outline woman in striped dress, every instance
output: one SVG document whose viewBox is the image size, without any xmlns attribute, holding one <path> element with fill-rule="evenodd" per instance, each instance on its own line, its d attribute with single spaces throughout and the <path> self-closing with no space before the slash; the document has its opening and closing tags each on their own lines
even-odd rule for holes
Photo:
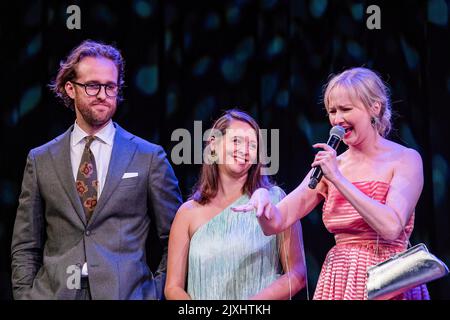
<svg viewBox="0 0 450 320">
<path fill-rule="evenodd" d="M 325 87 L 324 102 L 331 126 L 340 125 L 346 130 L 342 141 L 349 147 L 341 156 L 336 156 L 336 151 L 324 143 L 316 144 L 312 147 L 322 149 L 315 157 L 312 167 L 321 166 L 324 176 L 315 189 L 310 189 L 308 185 L 312 169 L 298 187 L 275 206 L 269 203 L 267 190 L 257 189 L 248 204 L 234 209 L 241 212 L 256 207 L 260 224 L 265 234 L 275 234 L 283 230 L 299 219 L 305 216 L 324 200 L 323 211 L 323 220 L 326 227 L 335 236 L 336 244 L 328 253 L 322 267 L 315 293 L 313 298 L 330 300 L 339 299 L 367 299 L 366 285 L 368 268 L 406 249 L 408 239 L 413 229 L 415 208 L 423 187 L 423 174 L 422 161 L 419 153 L 386 139 L 391 126 L 391 109 L 387 87 L 376 73 L 366 68 L 353 68 L 334 76 Z M 398 296 L 394 299 L 429 299 L 429 294 L 424 284 Z"/>
</svg>

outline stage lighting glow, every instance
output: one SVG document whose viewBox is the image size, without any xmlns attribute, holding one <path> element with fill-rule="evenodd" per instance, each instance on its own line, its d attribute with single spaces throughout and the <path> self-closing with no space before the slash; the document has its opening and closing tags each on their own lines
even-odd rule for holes
<svg viewBox="0 0 450 320">
<path fill-rule="evenodd" d="M 412 148 L 420 152 L 420 148 L 421 149 L 417 142 L 409 125 L 402 123 L 400 129 L 400 134 L 402 139 L 409 148 Z"/>
<path fill-rule="evenodd" d="M 237 47 L 235 57 L 236 55 L 236 59 L 240 62 L 246 62 L 250 57 L 254 55 L 254 39 L 250 37 L 248 37 L 243 40 L 240 43 Z"/>
<path fill-rule="evenodd" d="M 2 205 L 9 206 L 14 206 L 16 202 L 16 197 L 17 191 L 14 184 L 9 180 L 1 180 L 0 183 L 0 200 Z M 0 224 L 0 237 L 1 235 L 2 230 Z"/>
<path fill-rule="evenodd" d="M 276 103 L 278 107 L 285 108 L 288 106 L 289 102 L 289 92 L 286 90 L 282 90 L 277 94 Z"/>
<path fill-rule="evenodd" d="M 273 98 L 278 87 L 278 75 L 274 74 L 267 74 L 262 77 L 262 87 L 261 91 L 262 97 L 262 106 L 264 107 L 268 106 L 271 102 Z"/>
<path fill-rule="evenodd" d="M 360 3 L 356 3 L 358 4 L 353 4 L 351 7 L 351 11 L 353 18 L 357 21 L 362 21 L 363 17 L 364 9 L 362 4 Z"/>
<path fill-rule="evenodd" d="M 270 9 L 274 7 L 276 5 L 277 1 L 278 0 L 263 0 L 262 3 L 262 7 L 265 9 Z"/>
<path fill-rule="evenodd" d="M 233 7 L 235 6 L 228 8 L 226 12 L 226 16 L 228 24 L 232 25 L 236 25 L 239 22 L 240 18 L 240 9 L 237 7 Z"/>
<path fill-rule="evenodd" d="M 205 56 L 201 58 L 195 63 L 195 64 L 193 68 L 193 74 L 196 76 L 201 76 L 205 74 L 210 66 L 211 60 L 209 57 Z"/>
<path fill-rule="evenodd" d="M 360 60 L 363 58 L 364 52 L 363 54 L 363 49 L 357 42 L 353 41 L 349 41 L 347 44 L 347 51 L 350 55 L 356 59 Z"/>
<path fill-rule="evenodd" d="M 26 90 L 21 100 L 19 110 L 19 116 L 22 117 L 27 114 L 39 105 L 41 98 L 41 85 L 38 84 Z"/>
<path fill-rule="evenodd" d="M 28 57 L 31 57 L 38 53 L 41 49 L 42 45 L 42 34 L 39 32 L 30 42 L 28 45 L 26 50 Z"/>
<path fill-rule="evenodd" d="M 448 189 L 448 180 L 449 176 L 448 167 L 448 162 L 443 156 L 439 154 L 435 154 L 432 160 L 432 164 L 433 170 L 432 168 L 433 189 L 434 205 L 438 206 L 442 205 L 444 201 L 446 196 L 446 192 Z"/>
<path fill-rule="evenodd" d="M 165 51 L 168 52 L 170 50 L 172 43 L 172 32 L 170 30 L 166 30 L 165 35 L 165 39 L 164 43 L 165 47 Z"/>
<path fill-rule="evenodd" d="M 324 13 L 326 10 L 328 3 L 328 1 L 326 0 L 312 0 L 310 4 L 310 9 L 312 16 L 316 18 L 320 18 Z"/>
<path fill-rule="evenodd" d="M 195 119 L 197 120 L 210 121 L 210 119 L 216 107 L 216 102 L 214 96 L 209 96 L 204 98 L 199 102 L 198 102 L 195 108 Z"/>
<path fill-rule="evenodd" d="M 308 92 L 306 90 L 307 86 L 304 81 L 300 74 L 296 73 L 291 75 L 290 80 L 291 92 L 296 95 L 304 95 Z"/>
<path fill-rule="evenodd" d="M 192 44 L 192 37 L 191 33 L 186 32 L 184 35 L 184 49 L 186 50 L 190 49 L 190 48 Z"/>
<path fill-rule="evenodd" d="M 136 14 L 142 18 L 147 18 L 152 15 L 153 12 L 153 8 L 151 4 L 147 1 L 141 0 L 136 0 L 138 1 L 134 1 L 133 5 L 134 11 L 135 9 Z"/>
<path fill-rule="evenodd" d="M 245 64 L 241 63 L 236 59 L 228 57 L 222 61 L 221 66 L 221 70 L 224 77 L 227 82 L 231 83 L 235 83 L 241 80 L 243 74 L 246 68 Z"/>
<path fill-rule="evenodd" d="M 410 69 L 414 69 L 416 68 L 418 64 L 419 58 L 417 51 L 408 44 L 404 38 L 403 36 L 401 39 L 401 46 L 403 50 L 406 60 L 407 64 Z"/>
<path fill-rule="evenodd" d="M 158 67 L 154 65 L 149 66 L 145 66 L 141 68 L 138 72 L 136 76 L 136 84 L 139 90 L 143 93 L 147 95 L 152 95 L 157 92 L 158 86 Z"/>
<path fill-rule="evenodd" d="M 118 23 L 118 19 L 116 15 L 116 14 L 113 13 L 109 7 L 103 4 L 97 4 L 99 5 L 94 6 L 91 11 L 91 15 L 93 19 L 98 20 L 107 25 L 112 27 Z"/>
<path fill-rule="evenodd" d="M 218 28 L 220 24 L 220 19 L 216 12 L 210 12 L 206 17 L 204 25 L 207 30 L 213 30 Z"/>
<path fill-rule="evenodd" d="M 173 115 L 177 108 L 178 101 L 176 93 L 173 91 L 169 91 L 166 99 L 167 107 L 166 112 L 167 116 L 169 116 Z"/>
<path fill-rule="evenodd" d="M 310 122 L 303 113 L 300 113 L 297 118 L 297 126 L 300 132 L 304 133 L 303 134 L 306 138 L 309 143 L 312 144 L 313 138 L 313 130 Z"/>
<path fill-rule="evenodd" d="M 436 25 L 440 26 L 444 26 L 444 27 L 448 25 L 448 6 L 445 0 L 429 0 L 428 3 L 427 13 L 428 17 L 428 21 Z"/>
<path fill-rule="evenodd" d="M 270 42 L 267 48 L 267 55 L 270 57 L 277 55 L 283 51 L 285 44 L 284 40 L 282 37 L 278 36 L 275 36 Z"/>
</svg>

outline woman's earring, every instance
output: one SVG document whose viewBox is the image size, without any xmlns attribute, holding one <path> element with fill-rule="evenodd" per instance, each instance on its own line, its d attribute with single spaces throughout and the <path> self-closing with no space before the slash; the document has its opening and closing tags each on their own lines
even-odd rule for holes
<svg viewBox="0 0 450 320">
<path fill-rule="evenodd" d="M 376 120 L 375 117 L 372 117 L 371 120 L 371 124 L 374 128 L 376 124 Z"/>
<path fill-rule="evenodd" d="M 217 162 L 218 160 L 218 154 L 214 151 L 216 150 L 211 150 L 211 151 L 208 155 L 208 159 L 210 164 L 213 164 Z"/>
</svg>

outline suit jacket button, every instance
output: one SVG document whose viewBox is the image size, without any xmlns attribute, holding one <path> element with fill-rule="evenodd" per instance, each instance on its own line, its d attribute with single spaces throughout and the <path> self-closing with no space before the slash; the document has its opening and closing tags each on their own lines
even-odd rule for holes
<svg viewBox="0 0 450 320">
<path fill-rule="evenodd" d="M 91 233 L 90 230 L 86 230 L 85 233 L 86 236 L 90 236 Z"/>
</svg>

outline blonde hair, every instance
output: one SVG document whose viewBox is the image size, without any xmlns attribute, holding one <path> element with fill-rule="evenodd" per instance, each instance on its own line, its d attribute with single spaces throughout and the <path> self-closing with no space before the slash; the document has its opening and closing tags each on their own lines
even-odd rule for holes
<svg viewBox="0 0 450 320">
<path fill-rule="evenodd" d="M 372 118 L 372 123 L 382 137 L 386 137 L 392 128 L 391 119 L 392 111 L 391 106 L 389 89 L 377 73 L 367 68 L 360 67 L 346 70 L 339 74 L 333 76 L 325 86 L 324 95 L 324 103 L 327 110 L 329 109 L 331 91 L 337 87 L 345 89 L 352 99 L 356 98 L 367 108 Z M 373 107 L 374 103 L 380 103 L 380 109 L 379 114 L 375 114 L 375 111 Z"/>
</svg>

